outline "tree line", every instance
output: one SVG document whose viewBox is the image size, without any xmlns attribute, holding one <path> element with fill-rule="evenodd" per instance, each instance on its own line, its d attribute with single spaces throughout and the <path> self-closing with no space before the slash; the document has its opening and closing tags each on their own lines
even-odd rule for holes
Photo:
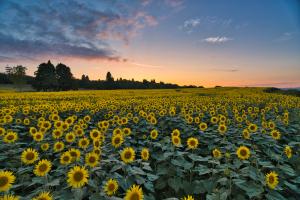
<svg viewBox="0 0 300 200">
<path fill-rule="evenodd" d="M 187 86 L 180 86 L 176 84 L 167 83 L 161 82 L 157 82 L 153 79 L 149 81 L 145 79 L 142 81 L 136 81 L 133 79 L 130 80 L 119 78 L 115 80 L 111 73 L 107 72 L 105 80 L 90 80 L 88 75 L 82 75 L 81 79 L 76 79 L 73 75 L 70 68 L 64 64 L 60 63 L 54 66 L 49 59 L 47 63 L 42 63 L 38 66 L 37 71 L 34 72 L 34 76 L 30 76 L 26 75 L 27 68 L 21 65 L 16 66 L 12 67 L 6 67 L 5 73 L 0 73 L 0 84 L 13 84 L 21 90 L 23 85 L 28 84 L 32 85 L 32 87 L 38 91 L 62 91 L 84 89 L 95 89 L 99 90 L 104 89 L 158 89 L 185 88 L 193 88 L 198 87 L 193 85 Z"/>
</svg>

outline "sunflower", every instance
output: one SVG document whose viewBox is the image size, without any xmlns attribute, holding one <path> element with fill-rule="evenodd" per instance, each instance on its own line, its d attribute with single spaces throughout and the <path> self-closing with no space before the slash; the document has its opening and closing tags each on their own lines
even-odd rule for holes
<svg viewBox="0 0 300 200">
<path fill-rule="evenodd" d="M 199 143 L 197 138 L 193 137 L 189 137 L 191 138 L 188 138 L 187 143 L 189 149 L 196 149 Z"/>
<path fill-rule="evenodd" d="M 87 184 L 89 175 L 88 171 L 83 167 L 78 166 L 74 166 L 68 173 L 68 177 L 67 181 L 69 185 L 70 186 L 74 188 L 80 188 Z"/>
<path fill-rule="evenodd" d="M 237 149 L 236 153 L 238 157 L 239 158 L 243 160 L 247 159 L 249 158 L 251 153 L 250 152 L 249 148 L 248 148 L 245 146 L 241 146 Z"/>
<path fill-rule="evenodd" d="M 47 151 L 48 150 L 50 145 L 48 144 L 50 143 L 43 143 L 42 145 L 41 143 L 40 149 L 41 147 L 42 151 Z"/>
<path fill-rule="evenodd" d="M 52 136 L 54 139 L 58 139 L 62 137 L 63 135 L 63 131 L 60 129 L 54 129 L 52 132 Z"/>
<path fill-rule="evenodd" d="M 205 131 L 207 128 L 207 123 L 203 122 L 202 121 L 199 125 L 199 127 L 201 131 Z"/>
<path fill-rule="evenodd" d="M 187 196 L 182 198 L 181 200 L 194 200 L 193 196 L 189 195 Z"/>
<path fill-rule="evenodd" d="M 16 178 L 13 174 L 12 172 L 8 171 L 6 171 L 0 170 L 0 192 L 4 192 L 9 190 L 14 182 Z"/>
<path fill-rule="evenodd" d="M 80 150 L 73 148 L 72 148 L 69 150 L 68 151 L 72 157 L 72 162 L 76 160 L 77 161 L 81 160 L 80 159 L 81 154 Z"/>
<path fill-rule="evenodd" d="M 40 131 L 36 133 L 33 135 L 34 142 L 35 141 L 39 142 L 42 141 L 44 138 L 44 134 Z"/>
<path fill-rule="evenodd" d="M 85 160 L 86 165 L 91 166 L 89 167 L 94 167 L 98 165 L 99 163 L 99 155 L 98 155 L 94 153 L 88 153 L 87 155 L 86 153 Z"/>
<path fill-rule="evenodd" d="M 4 136 L 3 141 L 6 143 L 14 143 L 18 138 L 18 136 L 16 132 L 9 132 Z"/>
<path fill-rule="evenodd" d="M 19 200 L 19 197 L 13 195 L 7 194 L 5 195 L 1 197 L 0 196 L 0 200 Z"/>
<path fill-rule="evenodd" d="M 154 131 L 153 129 L 150 133 L 150 137 L 153 139 L 156 139 L 158 135 L 158 131 L 154 129 Z"/>
<path fill-rule="evenodd" d="M 94 140 L 98 140 L 100 138 L 101 132 L 99 130 L 95 129 L 94 129 L 90 131 L 90 137 Z"/>
<path fill-rule="evenodd" d="M 174 129 L 171 134 L 173 138 L 173 136 L 175 136 L 179 137 L 180 135 L 180 131 L 178 129 Z"/>
<path fill-rule="evenodd" d="M 212 124 L 216 124 L 218 122 L 218 118 L 216 117 L 211 117 L 211 120 L 210 120 Z"/>
<path fill-rule="evenodd" d="M 6 131 L 4 128 L 0 127 L 0 136 L 1 136 L 5 135 Z"/>
<path fill-rule="evenodd" d="M 22 152 L 21 157 L 21 161 L 26 164 L 29 165 L 27 164 L 32 164 L 37 160 L 39 156 L 38 152 L 34 149 L 30 148 L 28 148 Z"/>
<path fill-rule="evenodd" d="M 119 134 L 123 134 L 122 130 L 119 128 L 115 128 L 113 131 L 113 136 Z"/>
<path fill-rule="evenodd" d="M 249 131 L 252 132 L 252 133 L 257 131 L 257 125 L 255 124 L 250 123 L 248 126 Z"/>
<path fill-rule="evenodd" d="M 221 158 L 222 156 L 222 154 L 220 150 L 216 149 L 215 149 L 211 152 L 213 153 L 213 157 L 216 158 Z"/>
<path fill-rule="evenodd" d="M 38 193 L 40 194 L 32 199 L 33 200 L 52 200 L 53 199 L 51 194 L 49 193 L 51 192 L 40 192 L 42 193 Z"/>
<path fill-rule="evenodd" d="M 270 189 L 274 189 L 278 184 L 279 183 L 278 178 L 278 174 L 275 172 L 273 171 L 271 172 L 267 174 L 266 173 L 265 180 L 267 184 Z"/>
<path fill-rule="evenodd" d="M 272 130 L 271 133 L 272 138 L 276 140 L 279 140 L 281 136 L 280 132 L 277 130 Z"/>
<path fill-rule="evenodd" d="M 40 160 L 38 163 L 38 164 L 35 165 L 34 174 L 37 176 L 43 176 L 47 175 L 50 170 L 51 170 L 52 164 L 49 160 L 43 159 L 44 160 Z"/>
<path fill-rule="evenodd" d="M 121 146 L 124 141 L 123 136 L 122 134 L 117 134 L 113 136 L 112 139 L 112 145 L 116 148 L 120 146 Z"/>
<path fill-rule="evenodd" d="M 60 162 L 62 165 L 66 165 L 71 163 L 72 161 L 72 157 L 69 151 L 65 152 L 60 156 Z"/>
<path fill-rule="evenodd" d="M 122 130 L 125 136 L 129 136 L 131 133 L 131 129 L 129 128 L 123 128 L 123 130 Z"/>
<path fill-rule="evenodd" d="M 284 152 L 288 158 L 291 158 L 292 156 L 292 148 L 290 146 L 286 146 L 284 150 Z"/>
<path fill-rule="evenodd" d="M 32 137 L 35 133 L 37 133 L 38 132 L 36 128 L 34 127 L 30 127 L 29 132 Z"/>
<path fill-rule="evenodd" d="M 245 140 L 246 139 L 250 139 L 250 133 L 248 129 L 244 129 L 242 133 Z"/>
<path fill-rule="evenodd" d="M 148 149 L 147 148 L 143 148 L 141 152 L 141 156 L 142 160 L 147 161 L 149 158 L 150 154 Z"/>
<path fill-rule="evenodd" d="M 76 135 L 72 132 L 70 132 L 65 135 L 65 140 L 69 143 L 71 143 L 75 141 L 76 137 Z"/>
<path fill-rule="evenodd" d="M 274 122 L 273 121 L 269 121 L 268 124 L 269 129 L 273 130 L 276 126 Z"/>
<path fill-rule="evenodd" d="M 110 196 L 114 195 L 118 189 L 119 185 L 118 187 L 118 183 L 117 181 L 113 179 L 109 179 L 105 184 L 104 186 L 104 190 L 107 195 Z"/>
<path fill-rule="evenodd" d="M 87 138 L 81 138 L 78 143 L 78 146 L 83 149 L 85 149 L 89 146 L 90 140 Z"/>
<path fill-rule="evenodd" d="M 124 200 L 143 200 L 144 198 L 143 192 L 141 188 L 139 187 L 141 186 L 136 185 L 132 185 L 131 188 L 129 188 L 126 192 L 126 196 L 125 194 Z"/>
<path fill-rule="evenodd" d="M 76 136 L 80 137 L 84 136 L 85 133 L 84 132 L 82 128 L 79 128 L 75 130 L 75 132 Z"/>
<path fill-rule="evenodd" d="M 221 124 L 218 126 L 218 130 L 220 134 L 224 134 L 227 130 L 227 126 L 223 124 Z"/>
<path fill-rule="evenodd" d="M 131 147 L 126 147 L 121 153 L 121 160 L 122 158 L 123 162 L 128 163 L 130 163 L 134 161 L 135 157 L 135 152 L 133 148 Z"/>
<path fill-rule="evenodd" d="M 55 143 L 54 146 L 54 152 L 59 152 L 63 150 L 65 146 L 63 142 L 59 141 Z"/>
<path fill-rule="evenodd" d="M 177 147 L 181 145 L 181 138 L 178 136 L 173 136 L 172 138 L 172 142 L 174 146 L 178 146 Z"/>
</svg>

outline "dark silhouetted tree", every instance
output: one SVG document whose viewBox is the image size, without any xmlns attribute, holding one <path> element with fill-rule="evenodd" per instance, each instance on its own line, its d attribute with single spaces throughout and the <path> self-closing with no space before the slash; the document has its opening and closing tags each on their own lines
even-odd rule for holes
<svg viewBox="0 0 300 200">
<path fill-rule="evenodd" d="M 65 65 L 61 63 L 60 63 L 55 67 L 56 77 L 59 91 L 60 90 L 68 90 L 72 89 L 74 85 L 74 81 L 73 74 L 71 72 L 70 68 Z"/>
<path fill-rule="evenodd" d="M 57 88 L 57 80 L 56 76 L 55 69 L 54 65 L 49 60 L 47 63 L 43 63 L 38 66 L 38 70 L 34 73 L 35 75 L 35 80 L 33 84 L 33 87 L 39 91 L 42 90 L 46 91 L 49 90 L 56 90 Z"/>
<path fill-rule="evenodd" d="M 113 78 L 111 73 L 109 72 L 107 72 L 106 77 L 106 81 L 109 82 L 113 82 L 114 80 L 114 78 Z"/>
</svg>

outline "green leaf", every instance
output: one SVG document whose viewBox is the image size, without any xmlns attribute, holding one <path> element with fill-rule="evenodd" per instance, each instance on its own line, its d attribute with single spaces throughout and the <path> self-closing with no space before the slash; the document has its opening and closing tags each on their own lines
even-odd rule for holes
<svg viewBox="0 0 300 200">
<path fill-rule="evenodd" d="M 246 191 L 247 194 L 250 198 L 255 197 L 259 195 L 264 191 L 261 185 L 256 184 L 253 182 L 242 182 L 244 183 L 240 183 L 236 184 L 238 187 L 245 191 Z"/>
<path fill-rule="evenodd" d="M 267 199 L 270 200 L 286 200 L 286 198 L 284 197 L 279 193 L 277 191 L 271 190 L 266 196 Z"/>
<path fill-rule="evenodd" d="M 177 177 L 173 177 L 175 178 L 169 178 L 168 180 L 168 184 L 171 188 L 175 190 L 175 192 L 178 192 L 180 188 L 182 183 L 181 184 L 181 179 Z"/>
<path fill-rule="evenodd" d="M 290 188 L 292 190 L 298 193 L 300 193 L 300 192 L 297 186 L 286 181 L 284 181 L 284 184 Z"/>
<path fill-rule="evenodd" d="M 200 165 L 193 170 L 198 173 L 200 175 L 202 175 L 207 174 L 211 172 L 211 169 L 210 169 L 203 165 Z"/>
</svg>

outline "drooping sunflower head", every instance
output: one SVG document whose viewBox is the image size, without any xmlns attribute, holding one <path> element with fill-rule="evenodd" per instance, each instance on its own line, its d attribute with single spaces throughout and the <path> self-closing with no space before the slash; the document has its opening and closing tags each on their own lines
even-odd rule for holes
<svg viewBox="0 0 300 200">
<path fill-rule="evenodd" d="M 105 184 L 104 186 L 104 190 L 107 195 L 110 196 L 114 195 L 118 189 L 118 183 L 117 181 L 113 179 L 109 179 Z"/>
<path fill-rule="evenodd" d="M 178 136 L 172 136 L 172 141 L 173 145 L 177 147 L 181 145 L 181 138 Z"/>
<path fill-rule="evenodd" d="M 124 141 L 123 135 L 121 134 L 115 134 L 112 138 L 112 145 L 116 148 L 120 147 Z"/>
<path fill-rule="evenodd" d="M 39 193 L 40 194 L 32 199 L 33 200 L 52 200 L 53 199 L 51 194 L 49 193 L 51 192 L 44 192 L 46 191 Z"/>
<path fill-rule="evenodd" d="M 84 186 L 88 181 L 89 174 L 87 170 L 83 167 L 78 166 L 74 166 L 68 173 L 68 177 L 67 181 L 69 185 L 70 186 L 74 188 L 80 188 Z"/>
<path fill-rule="evenodd" d="M 98 165 L 99 164 L 99 160 L 100 158 L 98 154 L 91 152 L 93 153 L 90 153 L 86 154 L 85 158 L 85 162 L 87 166 L 94 167 Z"/>
<path fill-rule="evenodd" d="M 129 188 L 126 192 L 126 196 L 125 194 L 124 200 L 143 200 L 144 198 L 143 192 L 141 188 L 139 187 L 141 186 L 136 185 L 132 185 L 131 188 Z"/>
<path fill-rule="evenodd" d="M 286 146 L 284 150 L 285 154 L 288 158 L 291 158 L 292 156 L 292 148 L 290 146 Z"/>
<path fill-rule="evenodd" d="M 219 149 L 215 149 L 211 152 L 213 153 L 213 157 L 216 158 L 221 158 L 222 156 L 222 154 L 220 150 Z"/>
<path fill-rule="evenodd" d="M 130 163 L 134 161 L 135 157 L 135 152 L 133 148 L 131 147 L 126 147 L 121 153 L 121 158 L 124 163 Z"/>
<path fill-rule="evenodd" d="M 189 149 L 196 149 L 197 148 L 199 143 L 197 138 L 193 137 L 189 137 L 191 138 L 188 138 L 187 143 Z"/>
<path fill-rule="evenodd" d="M 39 155 L 37 151 L 31 148 L 28 148 L 22 152 L 21 157 L 21 161 L 26 164 L 28 164 L 26 165 L 32 164 L 38 159 Z"/>
<path fill-rule="evenodd" d="M 243 160 L 245 160 L 249 158 L 251 153 L 250 152 L 249 148 L 245 146 L 241 146 L 237 149 L 236 153 L 238 157 L 239 158 Z"/>
<path fill-rule="evenodd" d="M 276 189 L 274 188 L 278 185 L 279 181 L 278 178 L 278 174 L 275 172 L 273 171 L 271 172 L 267 174 L 266 173 L 265 179 L 267 186 L 271 189 Z"/>
<path fill-rule="evenodd" d="M 0 173 L 0 192 L 4 192 L 9 190 L 14 182 L 15 182 L 16 177 L 14 176 L 12 172 L 8 171 L 5 171 L 1 170 Z"/>
<path fill-rule="evenodd" d="M 148 149 L 147 148 L 143 148 L 141 152 L 141 156 L 142 160 L 147 161 L 149 158 L 150 154 Z"/>
<path fill-rule="evenodd" d="M 52 164 L 49 160 L 43 159 L 42 161 L 41 159 L 38 163 L 38 164 L 35 165 L 34 174 L 37 176 L 44 176 L 51 170 Z"/>
</svg>

